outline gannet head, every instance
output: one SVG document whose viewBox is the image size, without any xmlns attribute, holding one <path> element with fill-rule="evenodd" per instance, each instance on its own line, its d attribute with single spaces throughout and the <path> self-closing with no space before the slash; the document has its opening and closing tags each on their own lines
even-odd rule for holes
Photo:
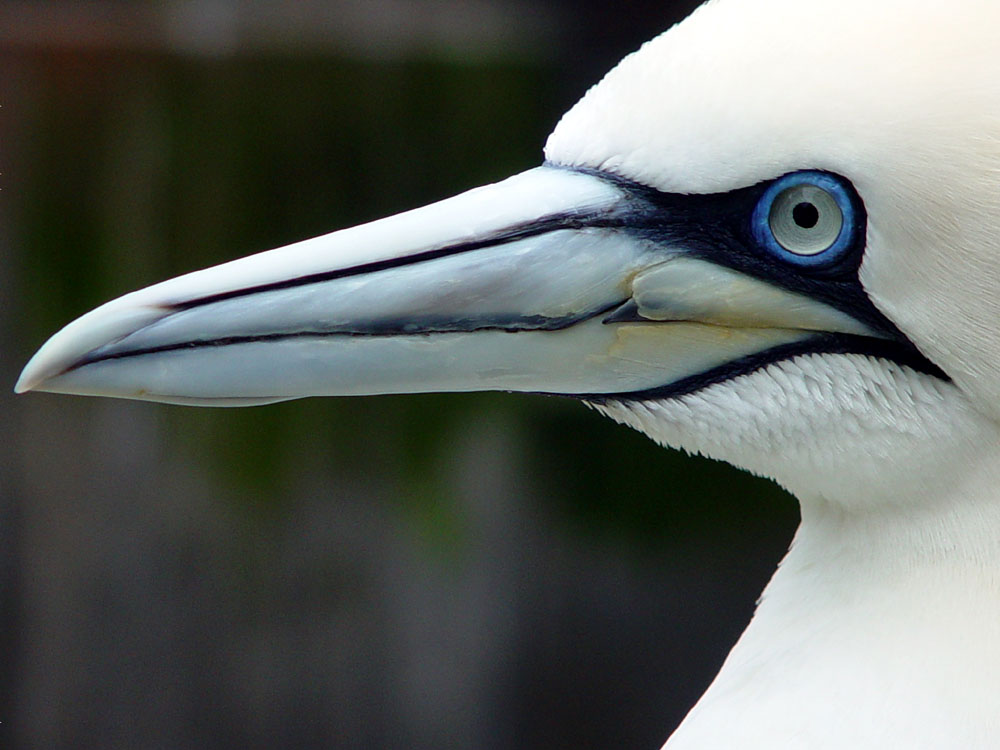
<svg viewBox="0 0 1000 750">
<path fill-rule="evenodd" d="M 671 193 L 724 193 L 803 169 L 826 170 L 844 177 L 858 191 L 867 212 L 867 240 L 857 278 L 873 302 L 920 350 L 987 408 L 1000 415 L 1000 388 L 996 352 L 1000 352 L 998 230 L 994 217 L 1000 215 L 1000 62 L 991 36 L 1000 12 L 994 3 L 970 0 L 948 7 L 932 3 L 765 0 L 715 0 L 620 64 L 566 115 L 548 142 L 547 157 L 557 163 L 603 169 Z"/>
<path fill-rule="evenodd" d="M 874 446 L 906 451 L 951 424 L 942 414 L 965 412 L 1000 417 L 997 234 L 988 218 L 1000 215 L 1000 60 L 994 51 L 1000 12 L 989 0 L 953 4 L 816 0 L 716 0 L 624 61 L 567 114 L 547 143 L 546 166 L 423 209 L 170 280 L 110 302 L 56 333 L 26 367 L 17 388 L 188 403 L 239 405 L 318 395 L 493 389 L 575 395 L 667 442 L 731 461 L 803 491 L 833 492 L 826 484 Z"/>
<path fill-rule="evenodd" d="M 945 443 L 970 426 L 956 416 L 969 408 L 991 420 L 1000 415 L 1000 263 L 1000 58 L 990 37 L 1000 20 L 1000 5 L 973 0 L 957 4 L 772 0 L 714 0 L 622 62 L 566 115 L 546 144 L 549 160 L 621 174 L 670 194 L 725 194 L 811 168 L 835 174 L 855 189 L 865 209 L 865 234 L 855 271 L 838 277 L 862 293 L 940 373 L 919 376 L 894 355 L 862 358 L 827 354 L 799 357 L 674 402 L 610 404 L 604 410 L 665 442 L 721 458 L 780 480 L 800 495 L 869 496 L 878 484 L 905 498 L 934 493 L 929 476 L 951 476 L 927 450 L 939 438 Z M 774 271 L 794 274 L 799 283 L 816 276 L 785 263 Z M 946 451 L 936 446 L 940 456 L 978 455 L 981 445 Z M 895 466 L 911 474 L 918 488 L 893 472 Z"/>
</svg>

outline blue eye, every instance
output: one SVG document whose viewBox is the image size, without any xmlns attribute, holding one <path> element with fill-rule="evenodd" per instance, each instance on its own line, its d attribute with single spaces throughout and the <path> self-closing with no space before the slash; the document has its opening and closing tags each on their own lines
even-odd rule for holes
<svg viewBox="0 0 1000 750">
<path fill-rule="evenodd" d="M 809 267 L 826 267 L 840 262 L 854 247 L 859 225 L 858 214 L 852 196 L 841 180 L 827 173 L 812 171 L 803 171 L 790 174 L 772 183 L 761 197 L 753 213 L 752 228 L 755 240 L 773 254 L 793 264 Z"/>
</svg>

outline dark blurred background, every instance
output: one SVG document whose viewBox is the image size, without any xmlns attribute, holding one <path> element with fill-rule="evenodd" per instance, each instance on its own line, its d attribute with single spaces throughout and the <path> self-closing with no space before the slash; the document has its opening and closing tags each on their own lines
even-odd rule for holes
<svg viewBox="0 0 1000 750">
<path fill-rule="evenodd" d="M 791 537 L 797 508 L 771 485 L 721 465 L 672 453 L 568 400 L 500 394 L 309 400 L 247 410 L 206 410 L 9 392 L 24 361 L 57 328 L 110 297 L 179 273 L 420 205 L 539 164 L 544 139 L 562 113 L 618 59 L 689 12 L 696 2 L 435 0 L 52 2 L 7 0 L 0 5 L 0 498 L 0 746 L 7 748 L 657 748 L 708 683 L 750 616 L 755 599 Z"/>
</svg>

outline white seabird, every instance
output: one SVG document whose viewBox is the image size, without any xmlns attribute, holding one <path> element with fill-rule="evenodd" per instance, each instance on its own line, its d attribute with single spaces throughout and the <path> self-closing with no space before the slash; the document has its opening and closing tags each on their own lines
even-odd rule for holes
<svg viewBox="0 0 1000 750">
<path fill-rule="evenodd" d="M 763 595 L 755 617 L 707 692 L 666 745 L 671 750 L 714 748 L 1000 748 L 1000 19 L 996 0 L 716 0 L 624 61 L 567 114 L 548 141 L 545 166 L 423 209 L 170 280 L 110 302 L 58 332 L 26 366 L 17 389 L 234 406 L 318 395 L 495 389 L 570 394 L 669 445 L 712 456 L 775 479 L 799 497 L 803 521 L 789 553 Z"/>
</svg>

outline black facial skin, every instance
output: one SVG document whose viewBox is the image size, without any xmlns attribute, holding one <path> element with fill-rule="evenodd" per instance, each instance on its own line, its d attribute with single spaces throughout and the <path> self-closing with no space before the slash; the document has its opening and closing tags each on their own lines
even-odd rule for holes
<svg viewBox="0 0 1000 750">
<path fill-rule="evenodd" d="M 578 396 L 593 402 L 663 399 L 685 395 L 786 359 L 813 353 L 865 355 L 888 360 L 946 381 L 950 380 L 940 368 L 923 356 L 899 329 L 874 306 L 857 277 L 866 245 L 867 214 L 863 202 L 849 181 L 839 175 L 823 173 L 838 181 L 850 197 L 855 219 L 850 242 L 846 250 L 826 264 L 810 267 L 790 263 L 759 244 L 753 235 L 751 220 L 756 206 L 773 181 L 718 194 L 672 194 L 613 175 L 596 171 L 578 170 L 611 181 L 632 198 L 619 220 L 621 229 L 661 246 L 683 247 L 686 254 L 728 268 L 822 302 L 850 316 L 886 338 L 821 332 L 802 342 L 780 346 L 735 360 L 701 374 L 642 392 Z M 617 323 L 629 319 L 627 307 L 609 317 Z"/>
</svg>

